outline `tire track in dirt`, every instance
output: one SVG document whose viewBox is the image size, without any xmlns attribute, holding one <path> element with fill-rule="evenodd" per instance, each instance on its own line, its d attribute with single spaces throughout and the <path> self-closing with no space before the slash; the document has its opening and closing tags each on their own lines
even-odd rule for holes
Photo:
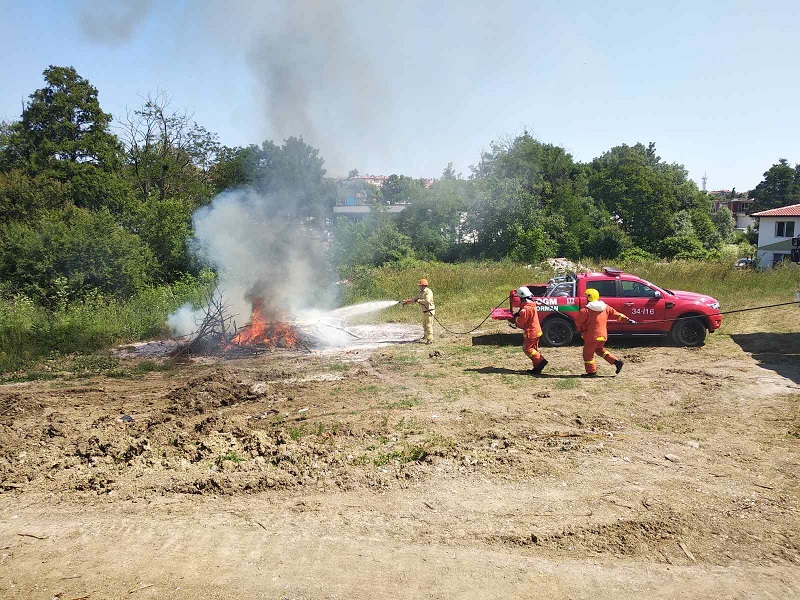
<svg viewBox="0 0 800 600">
<path fill-rule="evenodd" d="M 15 574 L 36 568 L 40 587 L 77 593 L 90 587 L 106 598 L 128 597 L 127 590 L 153 585 L 139 593 L 146 598 L 259 598 L 291 593 L 303 598 L 344 597 L 358 599 L 381 597 L 410 598 L 428 597 L 443 598 L 527 597 L 535 590 L 537 597 L 597 598 L 597 588 L 604 589 L 604 597 L 627 598 L 655 597 L 720 598 L 753 585 L 762 598 L 785 598 L 800 592 L 797 570 L 787 566 L 679 566 L 625 559 L 575 562 L 574 554 L 529 553 L 531 549 L 477 545 L 457 533 L 462 524 L 442 521 L 441 527 L 452 527 L 451 537 L 422 542 L 384 535 L 373 524 L 356 531 L 342 521 L 330 523 L 325 513 L 343 513 L 354 523 L 371 513 L 387 517 L 390 504 L 403 513 L 410 507 L 419 506 L 419 493 L 392 493 L 372 507 L 357 495 L 327 499 L 322 495 L 306 502 L 318 509 L 299 513 L 287 509 L 296 499 L 276 504 L 257 497 L 244 502 L 210 501 L 201 506 L 104 506 L 51 510 L 44 505 L 29 511 L 24 524 L 49 539 L 16 542 L 10 562 L 0 567 L 0 589 L 8 599 L 27 598 L 34 588 L 15 582 Z M 436 512 L 451 509 L 473 514 L 474 502 L 455 499 L 452 493 L 438 493 L 432 489 L 421 490 Z M 499 499 L 498 491 L 486 488 L 475 501 L 485 503 L 487 497 Z M 6 545 L 13 533 L 6 524 L 0 524 L 0 540 Z M 513 502 L 484 509 L 486 513 L 508 510 Z M 79 573 L 79 580 L 62 581 L 63 573 Z M 91 562 L 81 562 L 80 556 L 91 556 Z"/>
</svg>

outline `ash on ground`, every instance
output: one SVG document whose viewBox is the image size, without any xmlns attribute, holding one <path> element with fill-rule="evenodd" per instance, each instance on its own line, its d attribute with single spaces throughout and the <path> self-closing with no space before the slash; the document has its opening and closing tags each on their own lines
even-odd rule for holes
<svg viewBox="0 0 800 600">
<path fill-rule="evenodd" d="M 343 328 L 343 335 L 327 338 L 323 341 L 317 338 L 315 344 L 307 346 L 312 353 L 321 352 L 334 352 L 346 350 L 353 350 L 372 349 L 395 344 L 409 343 L 419 339 L 422 334 L 421 326 L 412 324 L 384 323 L 382 324 L 370 324 L 354 325 Z M 122 358 L 148 358 L 153 359 L 170 357 L 179 348 L 182 342 L 178 340 L 167 339 L 133 343 L 116 348 L 113 353 Z"/>
</svg>

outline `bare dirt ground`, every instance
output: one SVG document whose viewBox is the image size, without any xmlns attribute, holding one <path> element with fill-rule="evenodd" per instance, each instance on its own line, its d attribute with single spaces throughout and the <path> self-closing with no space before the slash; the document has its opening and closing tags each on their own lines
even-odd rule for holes
<svg viewBox="0 0 800 600">
<path fill-rule="evenodd" d="M 716 333 L 702 349 L 610 344 L 627 365 L 619 376 L 601 363 L 602 379 L 582 380 L 580 347 L 544 350 L 550 364 L 543 378 L 528 376 L 526 360 L 517 346 L 469 345 L 469 339 L 445 338 L 430 346 L 411 344 L 326 354 L 275 353 L 246 360 L 188 363 L 134 377 L 60 378 L 0 385 L 0 598 L 186 598 L 792 598 L 800 595 L 800 334 L 787 334 L 777 346 L 766 337 L 739 338 Z"/>
</svg>

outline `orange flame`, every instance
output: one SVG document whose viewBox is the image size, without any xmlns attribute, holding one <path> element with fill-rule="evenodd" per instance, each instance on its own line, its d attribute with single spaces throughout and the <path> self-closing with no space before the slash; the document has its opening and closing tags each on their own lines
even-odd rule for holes
<svg viewBox="0 0 800 600">
<path fill-rule="evenodd" d="M 238 332 L 226 349 L 230 349 L 233 345 L 246 346 L 262 346 L 286 348 L 295 348 L 301 339 L 293 326 L 282 319 L 266 318 L 263 298 L 252 302 L 252 314 L 250 323 Z"/>
</svg>

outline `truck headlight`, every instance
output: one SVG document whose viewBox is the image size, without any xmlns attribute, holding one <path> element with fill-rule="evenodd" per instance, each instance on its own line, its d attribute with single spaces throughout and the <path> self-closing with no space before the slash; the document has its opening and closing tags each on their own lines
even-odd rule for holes
<svg viewBox="0 0 800 600">
<path fill-rule="evenodd" d="M 720 303 L 718 302 L 714 302 L 709 305 L 710 308 L 714 310 L 718 310 L 720 307 Z"/>
</svg>

